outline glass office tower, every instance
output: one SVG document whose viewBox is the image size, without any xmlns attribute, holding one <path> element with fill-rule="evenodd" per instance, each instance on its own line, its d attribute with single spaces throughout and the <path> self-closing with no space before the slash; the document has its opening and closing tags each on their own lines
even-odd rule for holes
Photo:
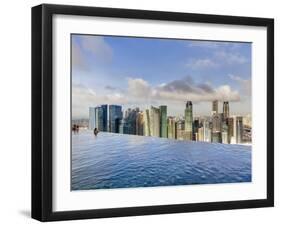
<svg viewBox="0 0 281 226">
<path fill-rule="evenodd" d="M 122 107 L 118 105 L 109 105 L 109 132 L 118 133 L 119 133 L 119 126 L 122 119 Z"/>
<path fill-rule="evenodd" d="M 160 111 L 160 137 L 168 138 L 167 137 L 167 106 L 161 106 L 159 107 Z"/>
</svg>

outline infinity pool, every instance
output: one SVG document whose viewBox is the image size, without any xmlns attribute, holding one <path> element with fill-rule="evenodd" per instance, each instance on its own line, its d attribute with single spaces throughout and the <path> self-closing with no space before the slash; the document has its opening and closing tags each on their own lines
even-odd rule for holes
<svg viewBox="0 0 281 226">
<path fill-rule="evenodd" d="M 180 141 L 160 138 L 128 135 L 100 132 L 96 138 L 91 131 L 82 131 L 78 134 L 72 134 L 72 165 L 71 186 L 72 190 L 102 189 L 115 188 L 142 187 L 179 185 L 202 184 L 226 183 L 251 182 L 251 146 L 217 144 L 215 143 L 196 142 Z"/>
</svg>

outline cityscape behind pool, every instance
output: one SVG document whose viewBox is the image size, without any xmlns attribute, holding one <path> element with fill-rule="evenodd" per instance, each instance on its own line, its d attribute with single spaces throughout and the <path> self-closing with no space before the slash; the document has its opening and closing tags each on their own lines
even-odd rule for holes
<svg viewBox="0 0 281 226">
<path fill-rule="evenodd" d="M 71 100 L 72 133 L 71 138 L 71 190 L 105 189 L 184 185 L 252 182 L 252 124 L 251 120 L 252 92 L 252 43 L 216 41 L 161 38 L 87 35 L 73 34 L 71 38 L 71 77 L 72 81 Z"/>
<path fill-rule="evenodd" d="M 211 142 L 229 144 L 251 144 L 251 116 L 230 115 L 230 108 L 228 100 L 223 102 L 222 112 L 219 112 L 219 101 L 216 100 L 212 102 L 210 116 L 193 117 L 193 106 L 192 101 L 188 101 L 187 100 L 183 116 L 176 117 L 167 115 L 167 106 L 163 105 L 156 107 L 152 106 L 148 109 L 141 110 L 137 107 L 133 109 L 131 107 L 122 112 L 122 106 L 118 105 L 109 105 L 105 104 L 94 107 L 89 107 L 89 120 L 72 120 L 72 125 L 88 127 L 88 129 L 93 130 L 96 128 L 100 131 L 105 132 L 133 135 L 158 137 L 171 139 L 193 141 Z"/>
</svg>

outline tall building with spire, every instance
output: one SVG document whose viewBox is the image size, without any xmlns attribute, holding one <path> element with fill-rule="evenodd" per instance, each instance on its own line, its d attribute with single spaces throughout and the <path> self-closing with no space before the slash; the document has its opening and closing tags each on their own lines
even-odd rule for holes
<svg viewBox="0 0 281 226">
<path fill-rule="evenodd" d="M 186 104 L 184 119 L 185 119 L 185 139 L 188 140 L 192 140 L 193 134 L 193 110 L 192 101 L 187 101 Z"/>
</svg>

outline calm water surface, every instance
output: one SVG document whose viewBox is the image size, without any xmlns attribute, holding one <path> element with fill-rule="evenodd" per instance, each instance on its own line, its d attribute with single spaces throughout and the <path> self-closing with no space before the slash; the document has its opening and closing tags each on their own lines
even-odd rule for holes
<svg viewBox="0 0 281 226">
<path fill-rule="evenodd" d="M 197 184 L 247 182 L 251 182 L 251 146 L 229 145 L 210 143 L 181 141 L 159 138 L 117 134 L 100 132 L 96 138 L 91 131 L 82 131 L 78 134 L 72 134 L 72 179 L 71 184 L 72 190 L 137 187 L 163 186 Z"/>
</svg>

